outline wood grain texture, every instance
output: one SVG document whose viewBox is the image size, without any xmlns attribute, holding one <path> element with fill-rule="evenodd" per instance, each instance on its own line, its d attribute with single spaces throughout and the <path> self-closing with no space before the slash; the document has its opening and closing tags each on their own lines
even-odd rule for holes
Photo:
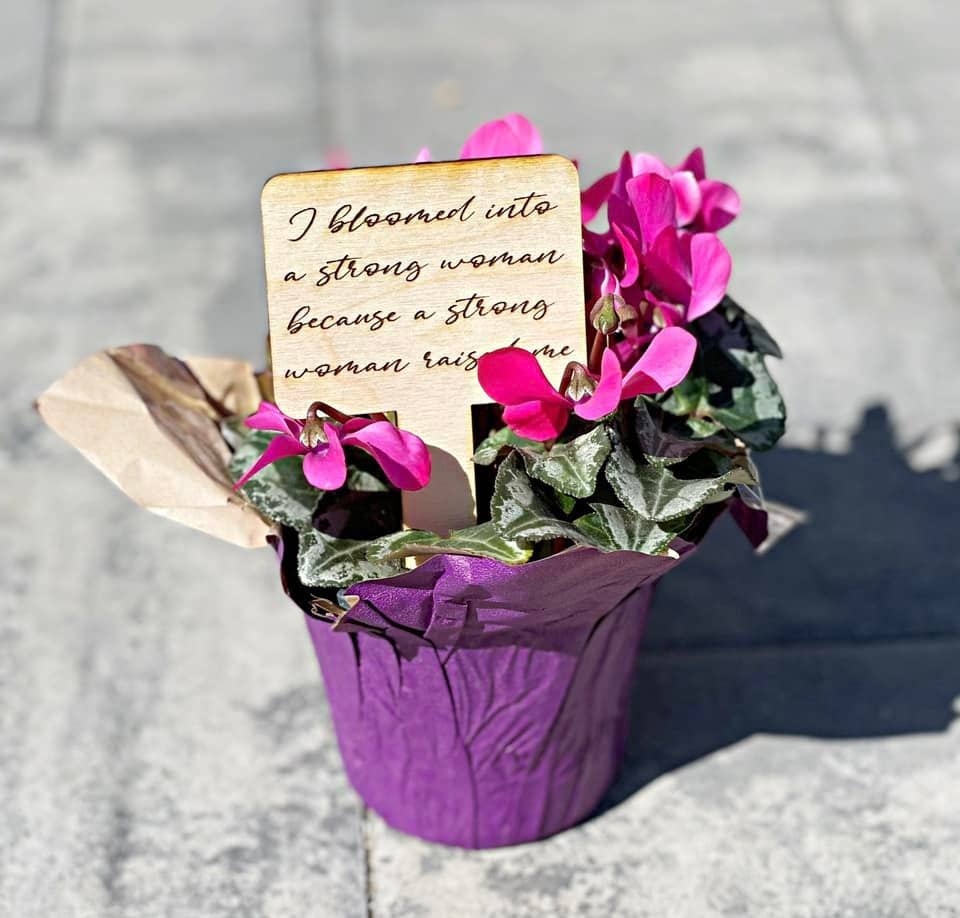
<svg viewBox="0 0 960 918">
<path fill-rule="evenodd" d="M 408 526 L 445 532 L 474 520 L 471 405 L 489 401 L 477 381 L 476 359 L 487 351 L 513 344 L 538 352 L 549 380 L 558 383 L 569 360 L 585 358 L 579 187 L 575 166 L 561 156 L 547 155 L 277 175 L 265 185 L 262 202 L 272 357 L 277 404 L 288 414 L 302 418 L 311 402 L 320 399 L 350 414 L 396 411 L 400 425 L 420 435 L 430 447 L 435 469 L 428 488 L 405 495 L 405 520 Z"/>
</svg>

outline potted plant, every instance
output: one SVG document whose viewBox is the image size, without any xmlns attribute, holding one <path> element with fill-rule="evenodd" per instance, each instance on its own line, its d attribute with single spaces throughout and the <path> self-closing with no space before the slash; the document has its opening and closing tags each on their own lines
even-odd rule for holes
<svg viewBox="0 0 960 918">
<path fill-rule="evenodd" d="M 321 666 L 347 774 L 368 805 L 396 827 L 434 841 L 470 847 L 505 845 L 541 838 L 580 821 L 595 807 L 616 773 L 624 746 L 630 679 L 656 581 L 691 554 L 720 515 L 729 511 L 755 547 L 768 541 L 768 513 L 751 452 L 771 448 L 784 431 L 784 406 L 765 361 L 781 354 L 769 333 L 727 294 L 732 259 L 717 234 L 738 215 L 740 199 L 729 185 L 707 178 L 702 153 L 696 149 L 676 169 L 647 154 L 625 154 L 618 168 L 582 192 L 589 351 L 570 363 L 558 388 L 548 382 L 533 354 L 511 346 L 481 356 L 477 372 L 491 403 L 475 413 L 478 524 L 445 534 L 402 528 L 400 490 L 423 487 L 431 471 L 424 443 L 385 416 L 348 417 L 332 405 L 314 402 L 305 418 L 288 418 L 272 403 L 270 377 L 232 360 L 179 361 L 146 344 L 103 351 L 78 366 L 39 398 L 44 419 L 145 507 L 246 547 L 271 543 L 279 556 L 283 587 L 303 612 Z M 525 118 L 515 114 L 477 129 L 463 148 L 465 158 L 542 152 L 539 134 Z"/>
</svg>

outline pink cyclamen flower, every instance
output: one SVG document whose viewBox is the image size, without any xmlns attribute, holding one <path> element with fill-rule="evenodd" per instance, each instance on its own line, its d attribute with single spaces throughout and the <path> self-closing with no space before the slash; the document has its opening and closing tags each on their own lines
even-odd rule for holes
<svg viewBox="0 0 960 918">
<path fill-rule="evenodd" d="M 690 172 L 697 181 L 700 194 L 700 209 L 691 224 L 691 229 L 695 231 L 716 232 L 723 228 L 733 221 L 740 212 L 741 204 L 740 197 L 733 187 L 723 182 L 707 179 L 705 161 L 702 148 L 696 147 L 676 168 L 679 172 Z"/>
<path fill-rule="evenodd" d="M 526 117 L 517 113 L 511 113 L 502 118 L 485 123 L 478 128 L 468 137 L 460 151 L 460 159 L 472 159 L 519 155 L 531 155 L 543 153 L 543 143 L 538 130 Z"/>
<path fill-rule="evenodd" d="M 542 138 L 536 127 L 524 115 L 513 113 L 501 118 L 484 123 L 469 135 L 461 149 L 459 159 L 464 160 L 496 157 L 539 154 L 543 152 Z M 414 161 L 418 163 L 430 161 L 431 157 L 429 148 L 423 146 Z"/>
<path fill-rule="evenodd" d="M 657 175 L 669 182 L 676 198 L 676 226 L 696 232 L 717 232 L 733 221 L 740 212 L 740 197 L 731 185 L 707 178 L 703 148 L 697 147 L 676 167 L 671 167 L 655 156 L 645 153 L 624 153 L 618 170 L 605 175 L 582 193 L 582 219 L 584 224 L 589 223 L 611 196 L 623 197 L 628 180 L 646 174 Z"/>
<path fill-rule="evenodd" d="M 542 442 L 556 438 L 566 428 L 571 412 L 586 420 L 597 420 L 613 412 L 623 399 L 666 391 L 681 382 L 688 373 L 696 351 L 696 339 L 682 328 L 665 328 L 654 337 L 645 351 L 625 373 L 613 348 L 604 349 L 600 373 L 592 393 L 576 400 L 554 388 L 547 379 L 534 355 L 522 348 L 506 347 L 486 354 L 479 360 L 478 375 L 481 386 L 490 398 L 504 406 L 503 420 L 517 436 Z"/>
<path fill-rule="evenodd" d="M 712 310 L 725 295 L 732 269 L 732 261 L 728 251 L 718 237 L 712 233 L 679 233 L 668 231 L 658 236 L 646 257 L 646 266 L 651 285 L 660 296 L 648 292 L 648 296 L 655 297 L 662 308 L 674 310 L 675 321 L 692 321 Z M 682 310 L 670 304 L 681 304 Z"/>
<path fill-rule="evenodd" d="M 430 455 L 423 441 L 412 433 L 398 429 L 387 421 L 353 418 L 342 424 L 331 421 L 322 421 L 323 437 L 311 447 L 301 441 L 306 422 L 287 417 L 272 403 L 262 402 L 256 413 L 246 419 L 246 427 L 278 432 L 260 457 L 235 484 L 235 489 L 242 487 L 249 479 L 269 464 L 290 456 L 303 455 L 303 473 L 310 484 L 322 490 L 336 490 L 344 485 L 347 475 L 347 466 L 343 446 L 356 446 L 371 454 L 394 485 L 404 490 L 418 490 L 428 483 L 431 471 Z"/>
<path fill-rule="evenodd" d="M 607 202 L 610 231 L 602 235 L 584 228 L 584 246 L 589 259 L 591 290 L 594 299 L 610 293 L 617 294 L 638 311 L 647 336 L 637 338 L 641 344 L 662 325 L 681 325 L 693 321 L 713 309 L 725 295 L 732 268 L 730 253 L 714 233 L 693 233 L 677 228 L 679 206 L 674 183 L 654 173 L 644 173 L 623 181 L 623 195 L 611 192 Z"/>
</svg>

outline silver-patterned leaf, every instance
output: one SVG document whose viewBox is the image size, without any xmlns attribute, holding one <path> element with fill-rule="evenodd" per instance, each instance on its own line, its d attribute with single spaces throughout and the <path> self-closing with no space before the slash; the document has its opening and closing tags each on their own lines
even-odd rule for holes
<svg viewBox="0 0 960 918">
<path fill-rule="evenodd" d="M 496 529 L 502 537 L 510 541 L 532 542 L 561 537 L 583 542 L 583 536 L 573 525 L 556 517 L 546 501 L 535 492 L 533 483 L 522 468 L 522 459 L 514 452 L 506 458 L 499 469 L 491 502 L 491 516 Z"/>
<path fill-rule="evenodd" d="M 370 542 L 334 538 L 314 530 L 301 533 L 297 561 L 299 578 L 304 585 L 314 587 L 345 587 L 361 581 L 393 576 L 401 571 L 400 565 L 392 561 L 372 561 L 367 558 Z"/>
<path fill-rule="evenodd" d="M 744 468 L 717 454 L 717 462 L 727 465 L 724 471 L 714 477 L 687 479 L 677 477 L 671 467 L 655 463 L 638 463 L 621 443 L 614 445 L 605 469 L 605 476 L 618 498 L 626 508 L 644 519 L 661 522 L 687 515 L 705 504 L 725 498 L 728 483 L 746 483 L 748 476 Z"/>
<path fill-rule="evenodd" d="M 513 433 L 507 426 L 491 433 L 477 448 L 473 457 L 474 463 L 481 466 L 487 466 L 493 464 L 504 447 L 509 446 L 516 448 L 542 449 L 541 445 L 534 441 L 522 438 Z"/>
<path fill-rule="evenodd" d="M 600 503 L 590 505 L 594 512 L 578 519 L 575 524 L 589 539 L 591 544 L 603 551 L 629 550 L 650 555 L 675 555 L 668 545 L 686 523 L 686 518 L 662 525 L 619 507 Z"/>
<path fill-rule="evenodd" d="M 596 478 L 611 449 L 610 439 L 605 428 L 601 425 L 569 442 L 555 444 L 548 450 L 520 449 L 529 475 L 550 486 L 555 490 L 576 498 L 592 497 L 596 489 Z"/>
<path fill-rule="evenodd" d="M 376 561 L 397 559 L 410 556 L 422 556 L 438 554 L 452 554 L 491 558 L 509 564 L 522 564 L 531 558 L 531 550 L 504 538 L 498 533 L 493 523 L 489 521 L 472 527 L 453 531 L 445 538 L 429 532 L 410 530 L 396 533 L 382 537 L 369 544 L 367 558 Z"/>
<path fill-rule="evenodd" d="M 710 417 L 730 430 L 751 447 L 762 450 L 771 448 L 783 434 L 784 430 L 786 409 L 778 388 L 766 367 L 762 353 L 730 349 L 729 358 L 738 362 L 748 374 L 750 383 L 731 389 L 729 405 L 710 407 Z"/>
</svg>

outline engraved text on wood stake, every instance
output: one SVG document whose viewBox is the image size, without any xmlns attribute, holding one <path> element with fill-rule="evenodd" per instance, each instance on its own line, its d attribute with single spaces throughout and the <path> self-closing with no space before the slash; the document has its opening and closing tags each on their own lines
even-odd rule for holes
<svg viewBox="0 0 960 918">
<path fill-rule="evenodd" d="M 265 184 L 262 202 L 274 387 L 279 408 L 301 419 L 312 401 L 321 400 L 352 415 L 396 411 L 399 425 L 419 435 L 430 446 L 434 472 L 427 489 L 404 494 L 404 518 L 407 526 L 445 532 L 474 522 L 471 405 L 488 401 L 477 381 L 477 359 L 488 351 L 513 344 L 536 352 L 550 380 L 557 385 L 568 361 L 586 359 L 579 188 L 575 166 L 561 156 L 545 155 L 278 175 Z"/>
</svg>

